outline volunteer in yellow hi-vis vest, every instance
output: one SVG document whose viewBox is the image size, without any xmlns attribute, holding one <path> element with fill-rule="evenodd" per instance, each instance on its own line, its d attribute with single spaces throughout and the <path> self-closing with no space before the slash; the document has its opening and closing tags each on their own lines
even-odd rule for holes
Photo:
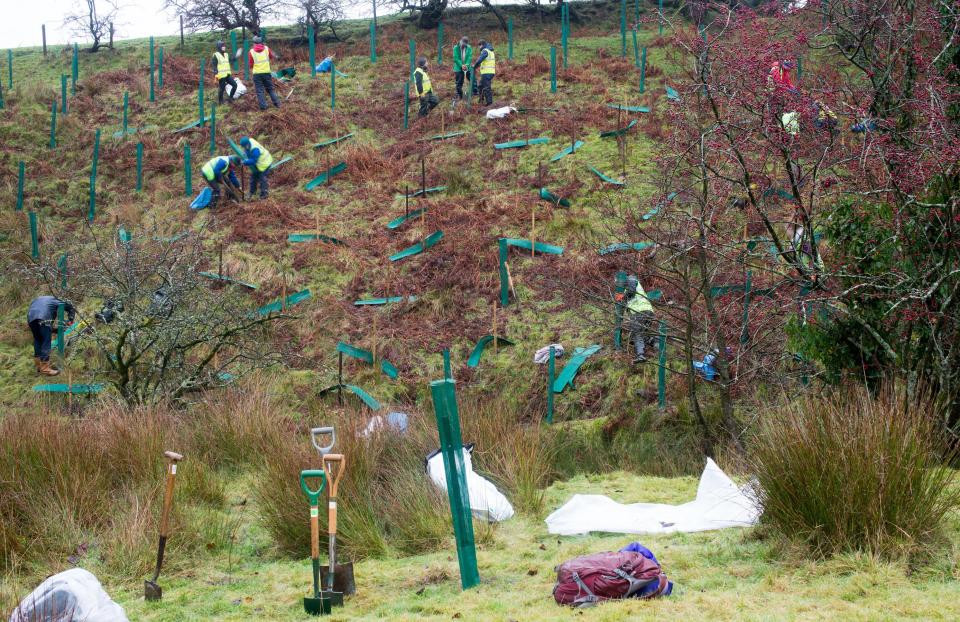
<svg viewBox="0 0 960 622">
<path fill-rule="evenodd" d="M 242 162 L 237 155 L 231 156 L 216 156 L 207 161 L 201 168 L 201 173 L 213 192 L 209 206 L 212 210 L 217 204 L 221 195 L 221 184 L 228 185 L 232 196 L 237 197 L 240 190 L 240 184 L 233 169 Z"/>
<path fill-rule="evenodd" d="M 280 101 L 274 89 L 270 63 L 271 58 L 278 58 L 274 52 L 264 44 L 260 35 L 253 38 L 254 45 L 249 54 L 249 65 L 251 69 L 259 107 L 263 110 L 267 109 L 267 105 L 264 92 L 268 93 L 274 106 L 280 108 Z"/>
<path fill-rule="evenodd" d="M 435 107 L 439 104 L 439 99 L 433 91 L 430 77 L 426 70 L 428 66 L 428 62 L 425 56 L 420 56 L 417 61 L 417 66 L 414 76 L 416 89 L 420 104 L 418 116 L 424 117 Z"/>
<path fill-rule="evenodd" d="M 474 66 L 474 70 L 479 72 L 481 80 L 480 81 L 479 91 L 481 102 L 485 105 L 490 107 L 493 103 L 492 83 L 496 72 L 496 64 L 495 53 L 492 44 L 482 40 L 479 43 L 481 51 Z"/>
<path fill-rule="evenodd" d="M 240 139 L 240 144 L 246 154 L 242 164 L 251 167 L 250 198 L 254 195 L 259 184 L 260 190 L 260 198 L 265 199 L 268 195 L 268 182 L 267 177 L 274 159 L 269 151 L 256 140 L 245 136 Z"/>
<path fill-rule="evenodd" d="M 221 106 L 224 101 L 224 95 L 227 85 L 231 86 L 228 102 L 232 103 L 234 99 L 238 86 L 235 80 L 232 76 L 232 70 L 229 57 L 227 53 L 224 41 L 217 41 L 216 46 L 216 50 L 212 58 L 212 66 L 218 81 L 218 102 Z"/>
</svg>

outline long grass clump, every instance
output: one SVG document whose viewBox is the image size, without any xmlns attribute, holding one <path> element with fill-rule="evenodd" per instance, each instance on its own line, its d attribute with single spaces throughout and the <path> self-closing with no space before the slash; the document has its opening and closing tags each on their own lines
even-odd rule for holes
<svg viewBox="0 0 960 622">
<path fill-rule="evenodd" d="M 829 395 L 807 398 L 762 421 L 749 453 L 749 461 L 757 480 L 758 499 L 762 510 L 762 522 L 777 533 L 806 545 L 817 557 L 855 551 L 885 558 L 910 558 L 931 551 L 942 538 L 946 515 L 960 507 L 960 489 L 955 484 L 955 471 L 946 467 L 947 453 L 935 402 L 927 396 L 907 398 L 901 389 L 887 388 L 875 396 L 860 388 L 846 388 Z"/>
</svg>

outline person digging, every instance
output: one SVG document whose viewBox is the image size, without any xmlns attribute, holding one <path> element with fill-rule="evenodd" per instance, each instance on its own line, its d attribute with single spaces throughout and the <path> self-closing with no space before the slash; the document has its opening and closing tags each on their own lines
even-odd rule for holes
<svg viewBox="0 0 960 622">
<path fill-rule="evenodd" d="M 274 89 L 273 80 L 270 63 L 270 59 L 278 59 L 277 55 L 268 47 L 264 44 L 261 37 L 255 36 L 253 40 L 254 46 L 249 53 L 249 65 L 251 69 L 259 108 L 264 111 L 267 107 L 265 92 L 269 95 L 274 106 L 280 108 L 280 101 Z"/>
<path fill-rule="evenodd" d="M 420 104 L 418 116 L 423 117 L 427 116 L 431 110 L 439 104 L 439 100 L 433 91 L 431 80 L 426 70 L 428 66 L 428 62 L 425 56 L 420 56 L 417 61 L 417 67 L 414 74 L 416 90 L 418 95 Z"/>
<path fill-rule="evenodd" d="M 64 314 L 68 325 L 73 324 L 76 312 L 74 306 L 69 302 L 48 295 L 39 297 L 33 300 L 28 308 L 27 321 L 34 340 L 34 360 L 37 373 L 46 376 L 56 376 L 61 372 L 52 366 L 49 360 L 52 342 L 52 335 L 56 332 L 58 311 L 60 305 L 64 305 Z"/>
<path fill-rule="evenodd" d="M 468 37 L 464 36 L 460 40 L 453 48 L 453 69 L 455 80 L 456 95 L 458 100 L 464 99 L 463 87 L 464 83 L 468 77 L 473 56 L 473 50 L 469 43 Z"/>
<path fill-rule="evenodd" d="M 633 341 L 635 352 L 634 364 L 646 361 L 645 351 L 648 345 L 652 347 L 655 339 L 655 334 L 653 330 L 654 318 L 653 307 L 637 277 L 631 275 L 627 277 L 625 291 L 622 295 L 626 297 L 626 310 L 625 327 Z"/>
<path fill-rule="evenodd" d="M 232 87 L 228 97 L 228 102 L 232 103 L 238 87 L 236 80 L 232 76 L 232 70 L 224 41 L 217 41 L 215 51 L 212 58 L 212 64 L 218 83 L 218 102 L 221 106 L 224 102 L 224 94 L 227 86 Z"/>
<path fill-rule="evenodd" d="M 493 96 L 492 85 L 496 70 L 496 66 L 495 53 L 492 45 L 482 39 L 479 43 L 481 50 L 477 60 L 474 64 L 474 71 L 479 70 L 480 79 L 479 92 L 480 100 L 485 105 L 490 107 L 493 103 Z"/>
<path fill-rule="evenodd" d="M 242 198 L 239 181 L 235 172 L 235 167 L 240 165 L 241 161 L 238 156 L 217 156 L 207 161 L 201 168 L 201 172 L 212 191 L 210 207 L 215 208 L 221 196 L 221 186 L 224 186 L 231 197 L 239 202 Z"/>
<path fill-rule="evenodd" d="M 242 164 L 251 168 L 251 178 L 249 196 L 252 199 L 259 185 L 261 199 L 266 199 L 268 195 L 268 175 L 273 162 L 273 158 L 270 152 L 256 140 L 245 136 L 240 139 L 240 144 L 246 154 Z"/>
</svg>

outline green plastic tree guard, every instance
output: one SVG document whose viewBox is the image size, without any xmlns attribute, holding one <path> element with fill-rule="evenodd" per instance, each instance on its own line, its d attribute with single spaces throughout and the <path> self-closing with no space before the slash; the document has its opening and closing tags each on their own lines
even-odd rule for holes
<svg viewBox="0 0 960 622">
<path fill-rule="evenodd" d="M 411 303 L 416 301 L 418 297 L 410 295 L 406 297 L 400 296 L 369 299 L 359 299 L 352 303 L 356 306 L 375 306 L 399 303 L 406 301 Z"/>
<path fill-rule="evenodd" d="M 414 80 L 415 64 L 416 60 L 415 56 L 416 50 L 416 45 L 415 40 L 411 39 L 409 41 L 409 82 L 413 84 Z"/>
<path fill-rule="evenodd" d="M 65 74 L 61 74 L 61 114 L 66 116 L 67 112 L 67 82 L 68 76 Z"/>
<path fill-rule="evenodd" d="M 314 145 L 314 149 L 321 149 L 333 145 L 351 138 L 355 135 L 351 132 L 342 136 L 334 138 L 329 139 L 325 139 L 318 143 Z"/>
<path fill-rule="evenodd" d="M 201 128 L 205 122 L 204 115 L 205 111 L 204 98 L 204 92 L 205 72 L 206 60 L 205 58 L 201 60 L 200 67 L 198 95 L 198 120 Z"/>
<path fill-rule="evenodd" d="M 308 27 L 309 62 L 310 63 L 311 77 L 316 78 L 316 67 L 315 44 L 315 29 L 311 23 Z"/>
<path fill-rule="evenodd" d="M 438 32 L 437 55 L 437 62 L 438 66 L 442 64 L 443 60 L 442 59 L 443 55 L 442 53 L 443 47 L 444 23 L 441 21 L 438 26 Z"/>
<path fill-rule="evenodd" d="M 89 188 L 89 198 L 88 221 L 91 225 L 94 220 L 96 212 L 96 186 L 98 162 L 99 157 L 100 135 L 100 129 L 95 130 L 95 137 Z"/>
<path fill-rule="evenodd" d="M 651 108 L 644 106 L 631 106 L 615 104 L 607 104 L 607 107 L 617 110 L 621 110 L 629 112 L 640 113 L 649 113 Z"/>
<path fill-rule="evenodd" d="M 680 97 L 678 92 L 670 86 L 665 86 L 665 89 L 668 100 L 675 101 L 680 101 Z"/>
<path fill-rule="evenodd" d="M 93 394 L 101 392 L 106 387 L 101 382 L 94 384 L 48 384 L 36 385 L 31 389 L 35 392 L 62 393 L 79 394 Z"/>
<path fill-rule="evenodd" d="M 550 140 L 549 137 L 538 137 L 536 138 L 526 139 L 494 144 L 494 148 L 498 150 L 517 148 L 522 148 L 533 145 L 547 144 Z"/>
<path fill-rule="evenodd" d="M 744 290 L 743 315 L 742 328 L 740 339 L 740 344 L 745 344 L 750 340 L 749 323 L 749 308 L 751 296 L 752 276 L 752 271 L 747 269 Z"/>
<path fill-rule="evenodd" d="M 600 133 L 600 137 L 614 137 L 621 136 L 625 134 L 637 124 L 637 119 L 632 119 L 625 127 L 603 132 Z"/>
<path fill-rule="evenodd" d="M 638 41 L 638 34 L 636 29 L 632 29 L 632 35 L 633 47 L 634 51 L 635 65 L 638 69 L 640 66 L 640 53 Z"/>
<path fill-rule="evenodd" d="M 539 192 L 539 197 L 544 200 L 548 201 L 556 206 L 570 208 L 572 203 L 567 199 L 559 197 L 545 188 L 541 188 Z"/>
<path fill-rule="evenodd" d="M 627 54 L 626 37 L 627 12 L 626 5 L 626 0 L 621 0 L 620 15 L 621 50 L 621 57 L 626 58 Z"/>
<path fill-rule="evenodd" d="M 409 86 L 410 82 L 406 80 L 404 87 L 404 98 L 403 121 L 403 129 L 406 130 L 408 129 L 409 119 Z"/>
<path fill-rule="evenodd" d="M 610 177 L 606 175 L 594 167 L 590 165 L 589 170 L 601 180 L 605 183 L 616 186 L 621 187 L 625 185 L 625 182 L 620 181 Z"/>
<path fill-rule="evenodd" d="M 549 348 L 548 371 L 547 396 L 547 408 L 546 421 L 548 424 L 552 424 L 554 415 L 554 395 L 552 388 L 555 381 L 555 361 L 556 355 L 555 348 L 552 344 Z"/>
<path fill-rule="evenodd" d="M 563 68 L 568 69 L 568 48 L 569 26 L 569 5 L 565 2 L 562 6 L 562 30 L 561 35 Z"/>
<path fill-rule="evenodd" d="M 401 195 L 396 195 L 396 198 L 403 198 L 407 197 L 412 198 L 423 196 L 430 194 L 446 191 L 447 186 L 438 186 L 436 187 L 427 188 L 423 189 L 419 189 L 407 195 L 399 194 Z"/>
<path fill-rule="evenodd" d="M 642 95 L 645 91 L 645 79 L 646 75 L 647 55 L 647 47 L 643 46 L 640 64 L 640 74 L 639 91 Z"/>
<path fill-rule="evenodd" d="M 333 62 L 331 62 L 330 81 L 330 106 L 332 111 L 336 109 L 336 88 L 335 83 L 336 73 L 335 66 Z"/>
<path fill-rule="evenodd" d="M 162 46 L 159 49 L 158 70 L 158 74 L 157 87 L 161 89 L 163 88 L 164 78 L 164 50 Z"/>
<path fill-rule="evenodd" d="M 345 246 L 347 244 L 337 238 L 313 232 L 315 233 L 294 233 L 288 234 L 287 243 L 300 243 L 318 241 Z"/>
<path fill-rule="evenodd" d="M 443 233 L 440 229 L 431 234 L 422 242 L 409 247 L 389 257 L 390 262 L 395 262 L 400 260 L 420 253 L 436 245 L 443 237 Z"/>
<path fill-rule="evenodd" d="M 57 333 L 57 337 L 56 348 L 61 356 L 62 358 L 64 356 L 66 340 L 64 336 L 65 323 L 64 322 L 64 315 L 65 305 L 61 302 L 58 306 L 56 323 Z"/>
<path fill-rule="evenodd" d="M 450 357 L 450 353 L 449 349 L 444 349 L 442 352 L 444 375 L 444 380 L 452 380 L 451 364 Z"/>
<path fill-rule="evenodd" d="M 336 351 L 357 359 L 372 365 L 374 361 L 372 353 L 368 350 L 356 347 L 341 341 L 337 343 Z"/>
<path fill-rule="evenodd" d="M 508 20 L 508 60 L 513 60 L 514 51 L 513 40 L 513 20 L 511 16 Z"/>
<path fill-rule="evenodd" d="M 625 251 L 640 251 L 653 246 L 653 242 L 645 241 L 644 242 L 626 243 L 615 243 L 598 250 L 598 254 L 602 256 L 616 252 Z"/>
<path fill-rule="evenodd" d="M 666 399 L 665 394 L 666 384 L 667 346 L 667 330 L 665 321 L 659 320 L 659 326 L 658 357 L 658 407 L 663 410 L 666 406 Z"/>
<path fill-rule="evenodd" d="M 122 120 L 122 136 L 125 137 L 128 133 L 128 121 L 129 99 L 129 94 L 125 90 L 123 99 Z"/>
<path fill-rule="evenodd" d="M 18 172 L 17 195 L 15 211 L 22 211 L 23 207 L 24 197 L 25 169 L 25 161 L 19 161 L 18 166 Z"/>
<path fill-rule="evenodd" d="M 446 379 L 431 382 L 431 390 L 439 434 L 441 452 L 443 456 L 448 495 L 456 540 L 462 590 L 466 590 L 479 584 L 480 580 L 477 564 L 475 544 L 463 452 L 463 447 L 456 401 L 454 380 Z"/>
<path fill-rule="evenodd" d="M 310 298 L 311 293 L 308 288 L 287 296 L 286 301 L 278 300 L 257 309 L 256 314 L 260 316 L 264 316 L 274 312 L 280 312 L 286 307 L 288 308 Z"/>
<path fill-rule="evenodd" d="M 573 153 L 579 149 L 585 144 L 583 141 L 577 140 L 574 144 L 563 149 L 559 152 L 550 158 L 550 162 L 554 162 L 559 160 Z"/>
<path fill-rule="evenodd" d="M 241 62 L 244 68 L 244 80 L 249 82 L 250 78 L 250 66 L 248 61 L 249 55 L 250 45 L 248 40 L 245 37 L 243 40 L 243 52 Z"/>
<path fill-rule="evenodd" d="M 562 255 L 564 250 L 562 247 L 539 242 L 535 242 L 533 245 L 533 251 L 541 253 L 555 255 Z M 531 250 L 531 241 L 528 239 L 517 239 L 505 238 L 507 246 L 510 246 L 526 250 Z"/>
<path fill-rule="evenodd" d="M 189 144 L 184 144 L 184 164 L 185 186 L 185 195 L 188 197 L 192 196 L 192 181 L 191 158 L 191 149 Z"/>
<path fill-rule="evenodd" d="M 553 390 L 556 393 L 561 393 L 567 386 L 574 387 L 573 382 L 580 368 L 588 358 L 601 349 L 601 346 L 596 344 L 585 348 L 579 347 L 575 349 L 570 360 L 565 366 L 554 383 Z"/>
<path fill-rule="evenodd" d="M 375 22 L 371 19 L 370 26 L 370 59 L 372 64 L 375 64 L 377 60 L 376 45 L 376 26 Z"/>
<path fill-rule="evenodd" d="M 551 79 L 551 84 L 550 93 L 557 93 L 557 83 L 556 60 L 556 47 L 552 46 L 550 49 L 550 57 Z"/>
<path fill-rule="evenodd" d="M 143 156 L 144 150 L 143 143 L 141 142 L 137 144 L 136 151 L 136 164 L 137 168 L 136 175 L 136 192 L 141 192 L 143 185 Z"/>
<path fill-rule="evenodd" d="M 347 165 L 346 162 L 340 162 L 312 180 L 305 185 L 305 189 L 309 191 L 327 182 L 327 180 L 344 171 Z"/>
<path fill-rule="evenodd" d="M 150 81 L 149 102 L 155 102 L 155 56 L 154 39 L 151 35 L 149 39 L 149 59 Z"/>
<path fill-rule="evenodd" d="M 494 341 L 493 335 L 485 335 L 479 339 L 467 361 L 467 366 L 473 368 L 478 367 L 483 353 L 488 345 Z M 503 337 L 496 336 L 496 346 L 509 346 L 514 345 L 514 342 Z"/>
<path fill-rule="evenodd" d="M 35 212 L 29 212 L 28 216 L 29 220 L 30 233 L 31 237 L 31 257 L 34 259 L 39 259 L 38 227 L 37 220 L 37 216 Z"/>
<path fill-rule="evenodd" d="M 379 402 L 368 393 L 356 385 L 344 384 L 340 385 L 338 384 L 323 389 L 319 391 L 319 395 L 323 395 L 335 390 L 344 389 L 355 395 L 369 408 L 374 411 L 380 410 L 383 406 Z"/>
<path fill-rule="evenodd" d="M 503 308 L 509 305 L 509 277 L 506 266 L 508 255 L 507 238 L 498 238 L 498 251 L 500 282 L 500 303 Z"/>
<path fill-rule="evenodd" d="M 231 30 L 230 35 L 230 48 L 231 70 L 236 72 L 238 66 L 237 63 L 240 62 L 237 56 L 237 36 L 235 30 Z M 312 65 L 312 59 L 311 62 Z"/>
<path fill-rule="evenodd" d="M 50 137 L 49 142 L 49 149 L 55 149 L 57 145 L 56 134 L 56 126 L 57 104 L 55 97 L 52 102 L 51 111 Z"/>
<path fill-rule="evenodd" d="M 77 43 L 73 43 L 72 67 L 71 78 L 71 96 L 76 96 L 76 84 L 79 78 L 78 64 L 79 52 Z"/>
<path fill-rule="evenodd" d="M 391 221 L 387 224 L 387 228 L 393 230 L 398 228 L 411 219 L 415 219 L 427 211 L 427 208 L 420 208 L 412 211 Z"/>
<path fill-rule="evenodd" d="M 238 285 L 251 290 L 258 290 L 258 285 L 247 282 L 224 275 L 206 271 L 196 273 L 200 276 L 210 279 L 227 283 Z"/>
</svg>

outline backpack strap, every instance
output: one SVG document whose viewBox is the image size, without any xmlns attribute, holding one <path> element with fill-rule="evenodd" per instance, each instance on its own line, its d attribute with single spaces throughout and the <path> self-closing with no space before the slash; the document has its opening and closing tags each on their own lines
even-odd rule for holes
<svg viewBox="0 0 960 622">
<path fill-rule="evenodd" d="M 572 603 L 579 607 L 593 605 L 601 600 L 582 580 L 577 572 L 572 572 L 572 580 L 577 584 L 579 589 L 587 595 L 585 596 L 578 596 Z"/>
<path fill-rule="evenodd" d="M 632 596 L 647 586 L 656 581 L 656 578 L 644 580 L 635 578 L 620 568 L 613 569 L 613 573 L 627 581 L 629 586 L 627 591 L 622 598 L 627 598 Z"/>
</svg>

